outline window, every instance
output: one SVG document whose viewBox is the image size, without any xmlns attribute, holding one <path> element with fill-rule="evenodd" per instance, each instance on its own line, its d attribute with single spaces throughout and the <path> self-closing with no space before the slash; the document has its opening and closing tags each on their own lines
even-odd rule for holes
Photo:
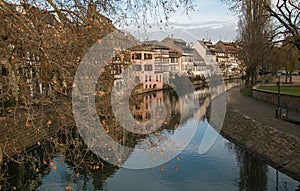
<svg viewBox="0 0 300 191">
<path fill-rule="evenodd" d="M 156 82 L 158 82 L 158 75 L 156 75 Z"/>
<path fill-rule="evenodd" d="M 151 82 L 151 74 L 149 77 L 149 82 Z"/>
<path fill-rule="evenodd" d="M 161 78 L 161 74 L 160 77 L 160 81 L 162 81 Z"/>
<path fill-rule="evenodd" d="M 142 54 L 140 53 L 135 53 L 133 54 L 132 55 L 132 60 L 141 60 L 142 58 Z"/>
<path fill-rule="evenodd" d="M 147 64 L 149 65 L 144 65 L 144 71 L 152 71 L 153 70 L 152 65 Z"/>
<path fill-rule="evenodd" d="M 136 76 L 135 79 L 135 83 L 139 83 L 140 81 L 140 80 L 139 76 Z"/>
<path fill-rule="evenodd" d="M 111 59 L 114 61 L 120 61 L 121 60 L 120 56 L 116 55 Z"/>
<path fill-rule="evenodd" d="M 144 59 L 146 60 L 148 60 L 152 59 L 152 54 L 146 53 L 144 53 Z"/>
<path fill-rule="evenodd" d="M 145 75 L 145 82 L 147 82 L 147 75 Z"/>
<path fill-rule="evenodd" d="M 133 65 L 134 71 L 141 71 L 142 69 L 141 65 Z"/>
<path fill-rule="evenodd" d="M 178 63 L 177 58 L 171 57 L 171 63 L 177 63 L 177 61 Z"/>
</svg>

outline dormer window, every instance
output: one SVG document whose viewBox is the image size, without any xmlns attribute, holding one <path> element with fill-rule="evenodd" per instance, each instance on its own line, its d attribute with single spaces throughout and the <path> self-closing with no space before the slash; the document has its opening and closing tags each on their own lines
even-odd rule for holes
<svg viewBox="0 0 300 191">
<path fill-rule="evenodd" d="M 132 60 L 141 60 L 142 58 L 142 54 L 140 53 L 135 53 L 133 54 L 132 55 Z"/>
<path fill-rule="evenodd" d="M 147 60 L 151 60 L 152 58 L 152 54 L 146 53 L 144 53 L 144 59 Z"/>
</svg>

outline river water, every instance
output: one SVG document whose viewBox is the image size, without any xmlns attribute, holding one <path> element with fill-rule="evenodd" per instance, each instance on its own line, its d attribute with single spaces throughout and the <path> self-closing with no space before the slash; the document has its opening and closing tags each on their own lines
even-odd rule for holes
<svg viewBox="0 0 300 191">
<path fill-rule="evenodd" d="M 142 170 L 133 170 L 121 168 L 113 172 L 109 177 L 105 178 L 100 175 L 95 175 L 85 174 L 74 177 L 75 173 L 72 168 L 64 162 L 64 155 L 59 155 L 53 159 L 58 165 L 56 172 L 52 169 L 49 174 L 45 175 L 38 190 L 65 190 L 68 185 L 75 190 L 96 190 L 119 191 L 125 190 L 132 191 L 140 191 L 138 190 L 149 191 L 157 190 L 166 191 L 199 191 L 224 190 L 228 191 L 239 190 L 253 190 L 261 191 L 268 190 L 272 191 L 279 190 L 296 190 L 300 183 L 278 171 L 256 158 L 241 149 L 220 136 L 210 150 L 206 154 L 202 155 L 198 154 L 199 139 L 203 134 L 207 122 L 203 122 L 199 127 L 194 138 L 187 147 L 178 157 L 159 167 Z"/>
<path fill-rule="evenodd" d="M 29 188 L 37 190 L 52 190 L 56 191 L 65 190 L 84 190 L 129 191 L 151 191 L 155 190 L 160 191 L 197 191 L 201 190 L 206 191 L 217 190 L 228 191 L 241 190 L 254 191 L 281 190 L 296 191 L 299 187 L 300 183 L 273 168 L 241 148 L 227 140 L 215 131 L 209 122 L 210 117 L 209 115 L 210 107 L 205 105 L 209 94 L 208 89 L 199 89 L 194 95 L 185 97 L 184 100 L 192 104 L 196 98 L 205 107 L 205 111 L 200 121 L 195 120 L 195 114 L 200 112 L 190 108 L 185 116 L 183 111 L 178 111 L 178 99 L 172 92 L 164 91 L 140 95 L 138 103 L 131 103 L 131 112 L 135 119 L 140 121 L 147 120 L 147 111 L 148 107 L 155 107 L 155 103 L 158 105 L 164 102 L 169 104 L 168 110 L 171 121 L 167 121 L 169 125 L 162 128 L 157 136 L 171 137 L 183 131 L 195 131 L 193 138 L 182 151 L 177 156 L 165 163 L 157 166 L 145 169 L 136 169 L 120 168 L 108 165 L 102 169 L 97 166 L 90 170 L 77 171 L 78 163 L 70 161 L 64 150 L 58 150 L 52 159 L 51 163 L 45 172 L 37 177 L 35 183 L 31 183 L 35 180 L 26 180 L 34 185 Z M 217 134 L 217 139 L 209 150 L 203 154 L 199 154 L 198 150 L 205 133 L 208 129 Z M 140 148 L 142 145 L 147 144 L 148 136 L 137 139 L 133 139 L 133 148 Z M 138 150 L 136 149 L 129 154 L 125 162 L 138 163 L 134 156 Z M 28 189 L 29 187 L 17 185 L 22 180 L 16 180 L 11 182 L 17 184 L 16 189 Z M 179 127 L 175 127 L 179 120 L 179 117 L 183 119 Z M 21 175 L 15 178 L 22 179 L 26 178 Z M 215 136 L 215 134 L 205 135 L 208 136 Z"/>
</svg>

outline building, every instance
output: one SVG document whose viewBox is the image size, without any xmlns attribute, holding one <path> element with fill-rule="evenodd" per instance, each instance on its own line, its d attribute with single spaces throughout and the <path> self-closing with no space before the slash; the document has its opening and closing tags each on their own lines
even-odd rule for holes
<svg viewBox="0 0 300 191">
<path fill-rule="evenodd" d="M 202 40 L 198 40 L 195 42 L 194 42 L 193 46 L 198 52 L 205 61 L 205 63 L 209 64 L 217 62 L 216 61 L 216 48 L 211 41 L 205 41 L 204 39 Z"/>
<path fill-rule="evenodd" d="M 193 76 L 196 77 L 202 77 L 206 76 L 207 70 L 207 65 L 206 65 L 204 60 L 198 52 L 198 51 L 195 50 L 193 51 L 194 55 L 194 63 Z"/>
<path fill-rule="evenodd" d="M 207 77 L 211 76 L 211 72 L 215 70 L 215 72 L 221 72 L 219 71 L 219 67 L 216 63 L 216 49 L 214 44 L 210 41 L 200 40 L 196 40 L 198 41 L 194 42 L 193 46 L 195 49 L 204 60 L 204 61 L 206 65 L 205 77 Z"/>
<path fill-rule="evenodd" d="M 168 84 L 170 79 L 176 74 L 181 70 L 179 70 L 179 66 L 181 62 L 181 52 L 173 48 L 163 45 L 163 43 L 156 41 L 148 41 L 143 43 L 150 47 L 153 51 L 154 49 L 155 67 L 155 72 L 163 72 L 163 82 L 167 84 Z"/>
<path fill-rule="evenodd" d="M 161 42 L 165 45 L 177 51 L 181 54 L 181 58 L 178 63 L 179 74 L 181 75 L 185 75 L 192 76 L 192 74 L 194 67 L 194 50 L 191 46 L 191 45 L 184 41 L 184 40 L 171 37 L 167 37 Z"/>
<path fill-rule="evenodd" d="M 141 84 L 142 91 L 150 91 L 163 88 L 163 76 L 164 72 L 162 71 L 156 71 L 155 68 L 155 55 L 156 51 L 151 48 L 151 47 L 143 45 L 135 47 L 131 49 L 130 57 L 132 66 L 133 64 L 133 69 L 135 77 L 135 82 Z"/>
<path fill-rule="evenodd" d="M 235 43 L 231 42 L 224 42 L 220 41 L 216 43 L 216 47 L 218 51 L 217 60 L 217 61 L 223 70 L 223 74 L 226 76 L 234 76 L 239 75 L 242 69 L 241 70 L 240 63 L 238 57 L 238 50 Z"/>
<path fill-rule="evenodd" d="M 156 74 L 161 74 L 162 72 L 162 78 L 164 83 L 169 83 L 170 69 L 169 56 L 169 52 L 170 48 L 166 46 L 162 45 L 163 44 L 157 41 L 150 41 L 142 43 L 147 46 L 152 50 L 154 51 L 154 70 Z"/>
</svg>

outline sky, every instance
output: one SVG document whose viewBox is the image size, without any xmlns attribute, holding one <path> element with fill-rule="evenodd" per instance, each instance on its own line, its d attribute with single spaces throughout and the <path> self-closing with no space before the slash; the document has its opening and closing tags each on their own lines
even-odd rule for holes
<svg viewBox="0 0 300 191">
<path fill-rule="evenodd" d="M 181 11 L 176 12 L 175 15 L 170 16 L 169 22 L 167 27 L 155 25 L 150 28 L 138 28 L 135 26 L 130 26 L 124 29 L 134 35 L 137 39 L 142 40 L 161 40 L 167 37 L 172 35 L 176 38 L 181 38 L 188 42 L 192 42 L 196 39 L 200 40 L 202 39 L 211 40 L 216 43 L 218 40 L 227 41 L 234 41 L 237 36 L 237 28 L 238 16 L 235 14 L 230 12 L 227 5 L 222 4 L 219 0 L 196 0 L 196 7 L 194 7 L 195 11 L 191 12 L 187 15 Z"/>
</svg>

